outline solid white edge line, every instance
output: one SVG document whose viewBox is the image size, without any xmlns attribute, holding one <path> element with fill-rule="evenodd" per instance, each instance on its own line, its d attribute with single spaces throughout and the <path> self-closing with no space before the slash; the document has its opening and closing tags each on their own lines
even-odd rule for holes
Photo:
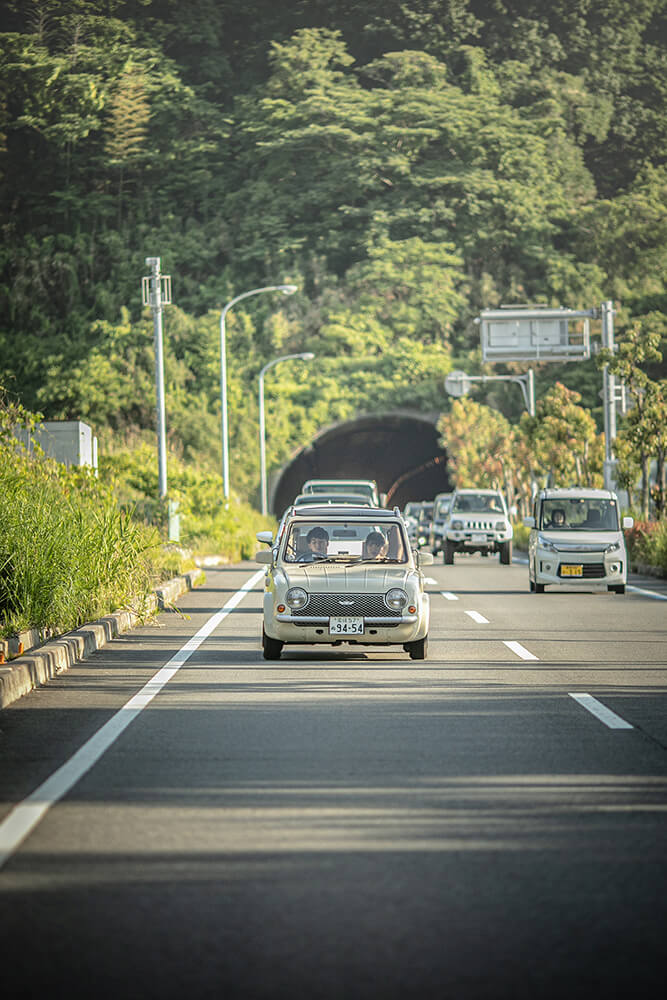
<svg viewBox="0 0 667 1000">
<path fill-rule="evenodd" d="M 569 696 L 576 701 L 589 712 L 595 716 L 609 728 L 614 729 L 633 729 L 634 727 L 588 693 L 569 693 Z"/>
<path fill-rule="evenodd" d="M 457 601 L 459 598 L 454 594 L 450 592 L 441 592 L 442 595 L 446 600 L 451 601 Z"/>
<path fill-rule="evenodd" d="M 511 650 L 524 660 L 537 660 L 540 659 L 524 647 L 521 643 L 514 641 L 503 640 L 503 643 Z"/>
<path fill-rule="evenodd" d="M 0 869 L 22 842 L 40 821 L 51 806 L 58 802 L 103 755 L 137 716 L 162 689 L 180 668 L 265 574 L 265 570 L 259 570 L 232 596 L 172 658 L 67 761 L 26 798 L 16 805 L 0 825 Z"/>
<path fill-rule="evenodd" d="M 474 622 L 481 624 L 488 624 L 489 620 L 479 613 L 473 610 L 466 610 L 464 613 L 470 617 Z"/>
<path fill-rule="evenodd" d="M 626 586 L 626 591 L 629 591 L 643 595 L 653 599 L 667 601 L 667 595 L 660 594 L 656 592 L 628 584 Z"/>
</svg>

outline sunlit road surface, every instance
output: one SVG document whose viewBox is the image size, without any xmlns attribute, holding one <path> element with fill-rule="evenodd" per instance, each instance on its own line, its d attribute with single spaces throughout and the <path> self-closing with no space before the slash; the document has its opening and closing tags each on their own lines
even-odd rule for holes
<svg viewBox="0 0 667 1000">
<path fill-rule="evenodd" d="M 258 569 L 251 564 L 208 573 L 207 585 L 181 599 L 180 609 L 111 643 L 84 663 L 0 713 L 0 854 L 0 938 L 7 995 L 167 998 L 468 998 L 652 995 L 663 987 L 666 932 L 667 686 L 667 606 L 665 582 L 640 580 L 625 596 L 564 590 L 530 595 L 525 566 L 501 567 L 495 559 L 458 558 L 454 567 L 427 567 L 433 618 L 428 661 L 412 661 L 399 649 L 286 647 L 280 662 L 263 662 L 259 643 L 262 584 L 234 597 Z M 231 606 L 206 633 L 207 622 L 231 600 Z"/>
</svg>

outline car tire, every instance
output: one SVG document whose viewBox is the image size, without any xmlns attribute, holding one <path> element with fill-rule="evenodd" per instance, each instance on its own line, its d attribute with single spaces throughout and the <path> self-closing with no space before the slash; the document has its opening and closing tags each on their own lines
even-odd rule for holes
<svg viewBox="0 0 667 1000">
<path fill-rule="evenodd" d="M 608 585 L 608 591 L 613 592 L 619 594 L 624 594 L 626 589 L 624 583 L 619 585 Z"/>
<path fill-rule="evenodd" d="M 428 636 L 425 636 L 424 638 L 403 644 L 405 651 L 409 653 L 411 659 L 418 660 L 423 660 L 427 658 L 428 642 Z"/>
<path fill-rule="evenodd" d="M 444 564 L 449 565 L 453 565 L 454 561 L 454 553 L 455 549 L 449 541 L 446 540 L 443 555 L 443 560 Z"/>
<path fill-rule="evenodd" d="M 510 565 L 512 561 L 512 540 L 500 544 L 500 563 L 504 565 Z"/>
<path fill-rule="evenodd" d="M 532 593 L 536 592 L 535 591 L 535 583 L 529 576 L 529 591 Z"/>
<path fill-rule="evenodd" d="M 284 643 L 282 641 L 271 638 L 263 631 L 262 637 L 263 655 L 264 659 L 269 660 L 278 660 L 280 658 Z"/>
<path fill-rule="evenodd" d="M 545 586 L 544 584 L 540 584 L 536 582 L 534 586 L 535 588 L 535 593 L 539 594 L 543 594 L 545 591 Z"/>
</svg>

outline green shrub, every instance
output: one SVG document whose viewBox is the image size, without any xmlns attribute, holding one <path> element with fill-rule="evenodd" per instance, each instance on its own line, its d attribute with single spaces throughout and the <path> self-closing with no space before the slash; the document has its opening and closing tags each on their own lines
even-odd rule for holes
<svg viewBox="0 0 667 1000">
<path fill-rule="evenodd" d="M 528 544 L 530 529 L 522 523 L 518 523 L 513 525 L 513 543 L 515 548 L 524 551 L 528 551 Z"/>
<path fill-rule="evenodd" d="M 636 520 L 632 529 L 625 534 L 630 562 L 641 563 L 659 568 L 667 573 L 667 520 L 655 521 L 646 521 Z"/>
</svg>

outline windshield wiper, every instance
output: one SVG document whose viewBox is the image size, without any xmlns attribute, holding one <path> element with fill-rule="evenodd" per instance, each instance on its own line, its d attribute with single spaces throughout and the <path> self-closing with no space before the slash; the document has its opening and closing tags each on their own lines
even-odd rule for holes
<svg viewBox="0 0 667 1000">
<path fill-rule="evenodd" d="M 379 558 L 361 558 L 356 560 L 356 564 L 379 563 L 400 563 L 403 561 L 396 558 L 387 557 L 383 557 Z"/>
</svg>

